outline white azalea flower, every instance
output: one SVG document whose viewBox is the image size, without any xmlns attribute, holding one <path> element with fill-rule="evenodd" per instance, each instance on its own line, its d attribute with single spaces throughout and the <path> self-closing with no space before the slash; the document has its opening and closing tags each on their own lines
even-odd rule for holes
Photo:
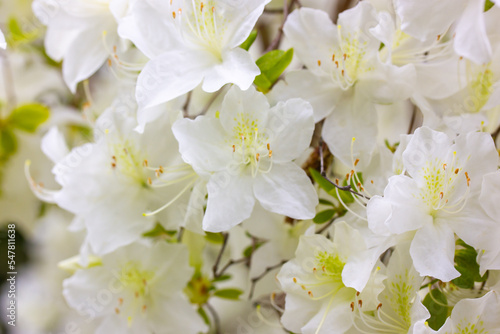
<svg viewBox="0 0 500 334">
<path fill-rule="evenodd" d="M 480 189 L 483 175 L 496 170 L 498 163 L 498 155 L 490 135 L 485 133 L 470 133 L 456 137 L 454 141 L 445 134 L 423 127 L 416 130 L 403 153 L 403 165 L 409 176 L 397 175 L 389 178 L 389 183 L 384 192 L 384 197 L 375 196 L 369 201 L 367 214 L 369 226 L 377 234 L 389 235 L 415 231 L 410 251 L 416 269 L 422 275 L 432 276 L 444 281 L 448 281 L 459 276 L 459 272 L 454 268 L 453 261 L 455 246 L 455 233 L 469 245 L 479 247 L 486 240 L 493 223 L 480 206 L 477 199 Z"/>
<path fill-rule="evenodd" d="M 269 0 L 234 1 L 218 0 L 205 1 L 197 0 L 175 0 L 171 1 L 149 0 L 135 2 L 132 7 L 130 16 L 125 19 L 119 30 L 120 36 L 130 39 L 151 61 L 145 67 L 138 78 L 136 96 L 141 109 L 167 101 L 186 93 L 202 83 L 202 89 L 207 92 L 214 92 L 220 89 L 224 84 L 231 83 L 238 85 L 241 89 L 246 90 L 260 72 L 249 53 L 239 47 L 248 36 Z"/>
<path fill-rule="evenodd" d="M 390 103 L 408 98 L 411 94 L 415 79 L 415 72 L 412 64 L 400 67 L 380 62 L 378 54 L 380 43 L 368 30 L 378 24 L 378 16 L 371 4 L 365 1 L 355 7 L 340 14 L 337 26 L 333 23 L 325 12 L 309 8 L 302 8 L 291 13 L 284 27 L 284 32 L 298 56 L 308 69 L 292 72 L 274 87 L 270 95 L 271 100 L 276 101 L 291 97 L 302 97 L 313 105 L 315 122 L 319 121 L 326 117 L 322 132 L 322 136 L 332 152 L 337 157 L 346 165 L 350 165 L 352 156 L 351 147 L 351 138 L 356 137 L 354 159 L 362 156 L 360 169 L 368 164 L 376 143 L 373 139 L 377 133 L 377 123 L 375 103 Z"/>
<path fill-rule="evenodd" d="M 401 26 L 403 31 L 421 40 L 437 38 L 445 34 L 452 25 L 455 25 L 454 32 L 454 47 L 457 53 L 479 64 L 491 61 L 491 46 L 486 33 L 483 10 L 484 12 L 485 0 L 446 0 L 438 2 L 430 0 L 419 1 L 411 0 L 396 0 L 395 4 L 396 10 L 401 20 Z"/>
<path fill-rule="evenodd" d="M 193 274 L 193 269 L 188 266 L 188 252 L 185 246 L 160 242 L 153 246 L 134 244 L 119 249 L 102 257 L 102 265 L 79 270 L 70 278 L 63 282 L 63 293 L 69 305 L 88 319 L 101 320 L 95 333 L 172 333 L 187 332 L 191 333 L 204 332 L 207 328 L 202 319 L 188 302 L 182 291 Z"/>
<path fill-rule="evenodd" d="M 314 127 L 311 106 L 301 99 L 292 99 L 270 108 L 265 96 L 252 88 L 244 92 L 235 86 L 227 93 L 220 110 L 215 117 L 199 116 L 195 120 L 183 119 L 176 122 L 173 126 L 173 132 L 179 143 L 179 148 L 185 162 L 189 163 L 198 174 L 208 178 L 208 199 L 206 212 L 202 222 L 204 230 L 212 232 L 224 231 L 248 218 L 252 212 L 256 198 L 266 210 L 298 219 L 313 219 L 318 201 L 316 191 L 302 169 L 291 161 L 296 158 L 309 147 Z"/>
<path fill-rule="evenodd" d="M 172 123 L 181 116 L 179 112 L 168 112 L 155 122 L 147 125 L 143 134 L 133 131 L 137 124 L 134 118 L 120 114 L 113 110 L 108 110 L 98 120 L 96 130 L 96 142 L 74 148 L 70 153 L 57 163 L 53 170 L 57 181 L 63 188 L 58 191 L 49 191 L 42 188 L 31 179 L 30 183 L 35 193 L 40 199 L 55 203 L 81 218 L 88 232 L 87 239 L 92 251 L 101 254 L 107 253 L 138 240 L 143 233 L 153 228 L 155 222 L 159 222 L 167 229 L 176 230 L 182 223 L 190 189 L 197 177 L 188 164 L 183 163 L 177 149 L 177 144 L 170 129 Z M 46 152 L 64 151 L 64 144 L 59 144 L 53 132 L 49 132 L 49 136 L 44 144 Z M 55 157 L 62 155 L 54 152 Z M 175 207 L 170 204 L 175 203 Z"/>
<path fill-rule="evenodd" d="M 120 42 L 117 32 L 118 22 L 125 13 L 130 0 L 79 0 L 73 1 L 35 0 L 32 5 L 34 13 L 43 24 L 47 25 L 47 33 L 44 41 L 47 54 L 56 61 L 63 61 L 63 77 L 70 90 L 75 93 L 77 84 L 81 81 L 86 79 L 96 72 L 104 63 L 106 59 L 111 55 L 113 46 L 117 46 Z"/>
<path fill-rule="evenodd" d="M 374 311 L 378 303 L 376 298 L 383 289 L 382 280 L 386 277 L 376 269 L 361 293 L 345 284 L 344 275 L 344 268 L 349 258 L 363 243 L 360 235 L 345 223 L 341 222 L 335 225 L 335 233 L 333 242 L 321 235 L 301 236 L 295 258 L 284 264 L 277 278 L 286 294 L 285 311 L 281 320 L 284 326 L 293 332 L 321 334 L 326 333 L 343 333 L 352 327 L 356 315 L 355 311 L 360 307 L 366 311 Z"/>
<path fill-rule="evenodd" d="M 386 273 L 387 278 L 384 282 L 385 289 L 381 293 L 379 297 L 380 302 L 374 315 L 364 312 L 359 311 L 359 317 L 355 322 L 355 327 L 362 333 L 374 332 L 379 333 L 398 333 L 402 334 L 413 333 L 413 328 L 417 323 L 422 323 L 430 316 L 429 312 L 421 302 L 418 293 L 424 278 L 420 276 L 413 266 L 409 253 L 409 243 L 402 243 L 396 247 L 390 258 Z"/>
</svg>

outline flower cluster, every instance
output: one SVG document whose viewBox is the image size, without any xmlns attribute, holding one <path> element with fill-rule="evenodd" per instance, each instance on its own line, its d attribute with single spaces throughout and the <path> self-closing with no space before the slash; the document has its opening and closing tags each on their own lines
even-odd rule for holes
<svg viewBox="0 0 500 334">
<path fill-rule="evenodd" d="M 500 33 L 500 4 L 495 0 L 367 0 L 362 1 L 264 0 L 37 0 L 1 4 L 0 66 L 0 225 L 15 229 L 19 240 L 28 240 L 28 246 L 17 245 L 30 258 L 18 270 L 18 323 L 4 322 L 12 333 L 249 333 L 364 334 L 500 333 Z"/>
</svg>

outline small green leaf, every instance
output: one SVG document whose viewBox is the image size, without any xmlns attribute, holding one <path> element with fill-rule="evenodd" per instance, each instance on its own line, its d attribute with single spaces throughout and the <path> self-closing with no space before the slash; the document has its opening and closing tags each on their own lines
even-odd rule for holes
<svg viewBox="0 0 500 334">
<path fill-rule="evenodd" d="M 232 289 L 228 288 L 230 289 L 224 289 L 218 290 L 214 292 L 214 296 L 221 298 L 234 300 L 238 300 L 240 295 L 244 292 L 238 289 Z"/>
<path fill-rule="evenodd" d="M 492 8 L 494 6 L 494 2 L 491 1 L 491 0 L 487 0 L 485 1 L 484 12 L 485 12 Z"/>
<path fill-rule="evenodd" d="M 222 233 L 216 233 L 206 232 L 205 239 L 210 242 L 216 244 L 222 244 L 224 241 L 224 235 L 223 237 Z"/>
<path fill-rule="evenodd" d="M 14 133 L 8 128 L 0 128 L 0 161 L 6 159 L 17 151 L 17 140 Z"/>
<path fill-rule="evenodd" d="M 200 306 L 197 311 L 198 313 L 203 319 L 206 324 L 210 326 L 210 320 L 208 316 L 202 306 Z"/>
<path fill-rule="evenodd" d="M 239 47 L 245 50 L 248 51 L 251 46 L 254 42 L 257 36 L 257 30 L 253 30 L 248 37 Z"/>
<path fill-rule="evenodd" d="M 337 211 L 333 209 L 329 209 L 317 213 L 315 217 L 313 218 L 313 222 L 316 224 L 322 224 L 332 219 L 335 214 Z"/>
<path fill-rule="evenodd" d="M 40 124 L 46 121 L 49 117 L 50 113 L 48 108 L 40 104 L 32 103 L 19 106 L 13 110 L 7 120 L 7 123 L 18 129 L 32 133 L 34 133 Z"/>
<path fill-rule="evenodd" d="M 332 202 L 325 199 L 320 198 L 319 200 L 319 204 L 335 207 L 335 206 Z"/>
<path fill-rule="evenodd" d="M 231 275 L 225 274 L 227 275 L 222 275 L 218 277 L 213 279 L 212 282 L 219 282 L 229 280 L 231 277 Z"/>
<path fill-rule="evenodd" d="M 31 31 L 27 31 L 23 30 L 17 19 L 14 17 L 10 17 L 8 21 L 8 32 L 9 32 L 8 36 L 9 44 L 16 43 L 29 43 L 35 40 L 38 36 L 38 30 L 36 29 Z"/>
<path fill-rule="evenodd" d="M 245 249 L 243 252 L 243 256 L 248 258 L 249 257 L 251 256 L 253 251 L 257 250 L 258 248 L 264 244 L 264 242 L 258 242 L 254 245 L 256 246 L 251 245 L 246 248 Z"/>
<path fill-rule="evenodd" d="M 153 229 L 142 234 L 143 237 L 171 237 L 176 235 L 177 231 L 173 230 L 167 230 L 159 223 L 157 223 Z"/>
<path fill-rule="evenodd" d="M 444 324 L 448 316 L 448 312 L 447 299 L 445 295 L 438 289 L 434 289 L 429 292 L 424 299 L 423 304 L 429 311 L 431 315 L 427 322 L 430 328 L 437 330 Z"/>
<path fill-rule="evenodd" d="M 468 289 L 472 289 L 475 282 L 482 282 L 487 279 L 487 275 L 482 276 L 480 275 L 479 266 L 476 260 L 477 256 L 477 253 L 474 248 L 468 245 L 461 240 L 457 240 L 457 244 L 463 247 L 456 250 L 455 255 L 455 267 L 462 275 L 451 281 L 456 285 L 461 288 Z"/>
<path fill-rule="evenodd" d="M 274 50 L 269 52 L 265 54 L 256 61 L 257 65 L 262 73 L 255 78 L 254 83 L 256 85 L 257 89 L 265 93 L 267 93 L 291 62 L 293 57 L 293 49 L 289 49 L 288 51 L 278 50 Z"/>
</svg>

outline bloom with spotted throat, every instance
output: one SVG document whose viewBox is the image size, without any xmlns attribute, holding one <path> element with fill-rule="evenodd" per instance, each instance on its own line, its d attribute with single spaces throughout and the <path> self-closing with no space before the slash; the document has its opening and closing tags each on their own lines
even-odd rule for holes
<svg viewBox="0 0 500 334">
<path fill-rule="evenodd" d="M 410 253 L 417 271 L 422 275 L 433 276 L 446 282 L 461 275 L 454 267 L 455 233 L 469 245 L 480 248 L 487 239 L 489 231 L 494 227 L 494 223 L 482 208 L 478 201 L 483 175 L 496 171 L 498 164 L 498 153 L 489 134 L 474 132 L 460 135 L 453 139 L 442 133 L 423 127 L 416 130 L 403 153 L 403 165 L 408 175 L 397 175 L 389 178 L 389 182 L 384 191 L 384 197 L 373 196 L 367 206 L 368 224 L 375 233 L 389 235 L 413 231 L 414 235 L 410 248 Z"/>
<path fill-rule="evenodd" d="M 277 277 L 283 290 L 287 293 L 284 313 L 281 319 L 284 326 L 289 330 L 306 334 L 344 333 L 353 326 L 358 310 L 371 311 L 375 310 L 378 303 L 376 299 L 378 295 L 383 289 L 382 281 L 386 276 L 382 274 L 380 265 L 376 267 L 361 292 L 347 285 L 343 274 L 345 265 L 349 261 L 352 254 L 364 243 L 359 233 L 344 222 L 335 223 L 334 242 L 321 235 L 306 235 L 301 237 L 296 252 L 296 258 L 284 264 Z"/>
<path fill-rule="evenodd" d="M 152 246 L 137 243 L 124 247 L 102 257 L 101 264 L 88 268 L 77 270 L 75 274 L 63 282 L 63 293 L 69 306 L 95 320 L 100 321 L 96 333 L 156 333 L 203 332 L 207 330 L 207 326 L 189 303 L 182 290 L 190 279 L 194 270 L 188 266 L 188 249 L 183 245 L 160 242 Z"/>
<path fill-rule="evenodd" d="M 119 30 L 120 36 L 130 39 L 150 60 L 138 77 L 136 96 L 141 110 L 170 100 L 189 92 L 202 82 L 202 89 L 207 92 L 215 92 L 228 83 L 232 83 L 246 90 L 260 72 L 248 52 L 239 47 L 249 35 L 269 0 L 234 1 L 220 0 L 201 1 L 197 0 L 149 0 L 135 2 L 132 8 L 132 15 L 125 19 Z"/>
<path fill-rule="evenodd" d="M 221 109 L 215 116 L 199 116 L 195 120 L 185 119 L 178 120 L 172 127 L 173 132 L 179 143 L 179 149 L 185 162 L 191 165 L 200 176 L 207 178 L 208 201 L 203 223 L 204 230 L 214 232 L 227 230 L 248 218 L 252 212 L 256 198 L 266 210 L 298 219 L 309 219 L 314 217 L 318 199 L 315 189 L 303 170 L 292 161 L 297 158 L 309 147 L 314 129 L 314 124 L 311 105 L 300 99 L 292 99 L 270 108 L 266 97 L 252 88 L 246 91 L 242 91 L 234 85 L 224 98 Z"/>
</svg>

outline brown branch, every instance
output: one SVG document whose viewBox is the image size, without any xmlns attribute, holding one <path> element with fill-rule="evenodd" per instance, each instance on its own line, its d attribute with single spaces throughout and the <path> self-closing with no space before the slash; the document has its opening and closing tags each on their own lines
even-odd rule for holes
<svg viewBox="0 0 500 334">
<path fill-rule="evenodd" d="M 360 197 L 362 197 L 370 201 L 370 197 L 363 194 L 359 193 L 352 189 L 353 188 L 349 185 L 343 186 L 338 185 L 337 183 L 332 181 L 328 178 L 324 169 L 323 156 L 323 147 L 324 143 L 321 139 L 319 146 L 320 162 L 320 172 L 323 177 L 330 183 L 338 189 L 343 191 L 347 191 L 351 193 Z"/>
<path fill-rule="evenodd" d="M 271 271 L 277 268 L 278 268 L 287 262 L 287 260 L 284 260 L 277 264 L 266 268 L 263 273 L 258 276 L 251 279 L 251 286 L 249 294 L 249 300 L 251 300 L 253 296 L 255 288 L 256 283 L 265 276 Z"/>
<path fill-rule="evenodd" d="M 223 243 L 217 257 L 215 262 L 212 268 L 213 276 L 214 278 L 218 278 L 221 274 L 219 274 L 217 273 L 219 264 L 223 253 L 226 247 L 229 234 L 225 233 L 223 233 Z"/>
</svg>

